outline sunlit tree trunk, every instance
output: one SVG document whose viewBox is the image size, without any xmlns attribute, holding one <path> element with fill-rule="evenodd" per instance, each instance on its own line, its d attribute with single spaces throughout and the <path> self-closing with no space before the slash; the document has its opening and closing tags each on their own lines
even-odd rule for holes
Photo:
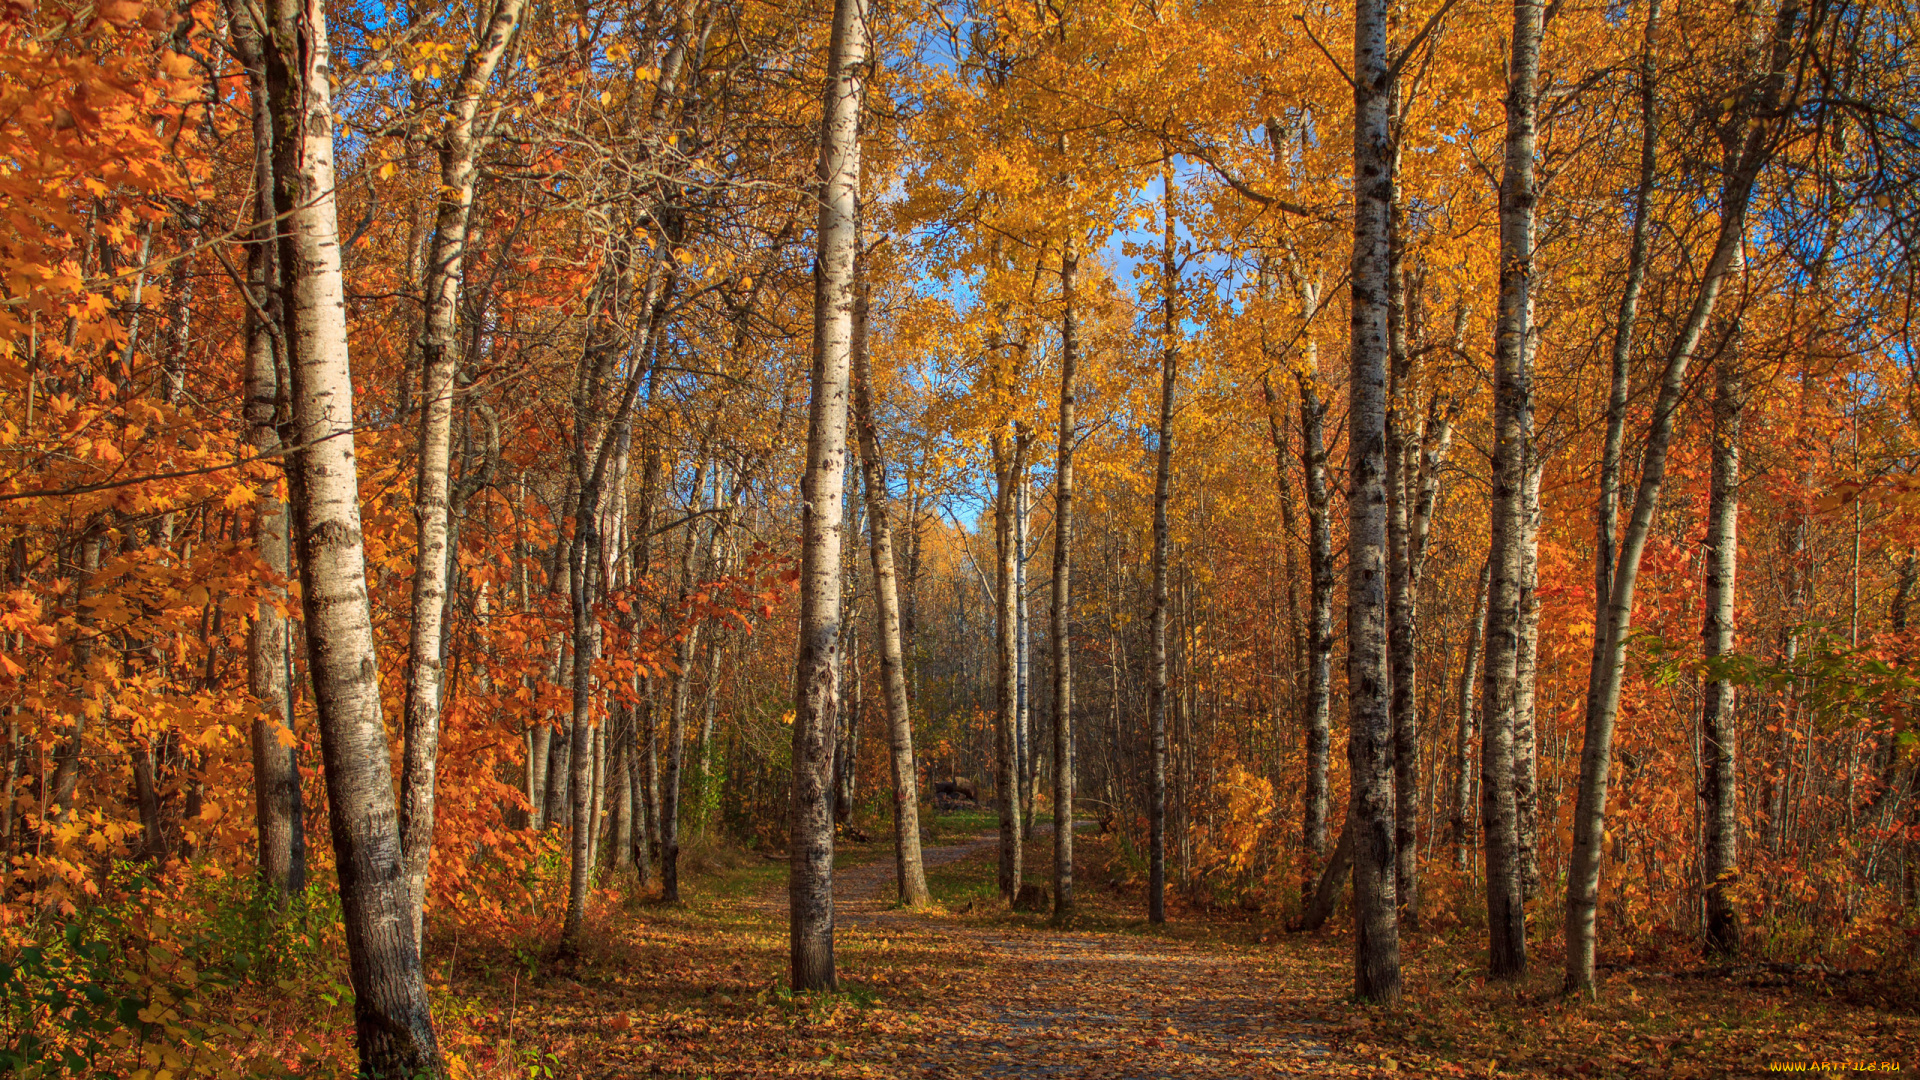
<svg viewBox="0 0 1920 1080">
<path fill-rule="evenodd" d="M 1079 314 L 1077 309 L 1078 250 L 1071 237 L 1063 245 L 1061 271 L 1062 304 L 1061 359 L 1055 493 L 1053 572 L 1051 588 L 1049 644 L 1051 661 L 1054 758 L 1053 792 L 1054 812 L 1054 922 L 1065 922 L 1074 907 L 1074 846 L 1073 827 L 1076 768 L 1070 640 L 1071 606 L 1071 554 L 1074 537 L 1074 456 L 1076 433 L 1076 381 L 1080 349 Z"/>
<path fill-rule="evenodd" d="M 842 526 L 849 378 L 853 342 L 861 160 L 859 134 L 870 49 L 867 0 L 836 0 L 820 137 L 814 340 L 807 461 L 803 479 L 801 594 L 793 735 L 789 898 L 791 983 L 796 990 L 832 990 L 836 985 L 833 951 L 831 776 L 836 701 L 835 658 L 839 635 Z"/>
<path fill-rule="evenodd" d="M 996 794 L 999 811 L 999 856 L 997 882 L 1002 900 L 1013 903 L 1024 880 L 1024 818 L 1021 810 L 1018 741 L 1018 693 L 1019 673 L 1016 521 L 1016 488 L 1024 474 L 1029 435 L 1022 429 L 1009 441 L 1004 432 L 995 434 L 996 485 L 995 516 L 996 570 L 994 582 L 996 675 L 995 746 Z"/>
<path fill-rule="evenodd" d="M 1500 299 L 1494 346 L 1494 445 L 1491 470 L 1491 569 L 1482 696 L 1481 805 L 1485 846 L 1490 975 L 1497 979 L 1516 979 L 1525 973 L 1527 942 L 1514 784 L 1515 674 L 1519 640 L 1520 577 L 1523 560 L 1526 470 L 1531 432 L 1531 357 L 1537 98 L 1542 9 L 1541 0 L 1514 0 L 1506 100 L 1506 149 L 1500 197 Z"/>
<path fill-rule="evenodd" d="M 1306 699 L 1302 707 L 1307 771 L 1303 802 L 1303 842 L 1313 857 L 1305 868 L 1308 882 L 1322 869 L 1317 865 L 1327 852 L 1331 734 L 1331 675 L 1333 644 L 1332 610 L 1335 584 L 1334 549 L 1332 539 L 1331 498 L 1325 437 L 1327 404 L 1319 394 L 1317 345 L 1311 332 L 1305 337 L 1303 370 L 1297 374 L 1302 432 L 1301 452 L 1308 522 L 1308 559 L 1309 591 L 1306 636 Z M 1296 281 L 1304 316 L 1311 317 L 1320 304 L 1318 286 L 1302 277 Z"/>
<path fill-rule="evenodd" d="M 1744 238 L 1748 206 L 1758 173 L 1778 148 L 1777 128 L 1791 113 L 1780 105 L 1798 40 L 1802 10 L 1797 0 L 1786 0 L 1775 14 L 1766 73 L 1757 91 L 1736 102 L 1734 145 L 1720 195 L 1720 222 L 1714 248 L 1697 283 L 1689 311 L 1669 344 L 1642 454 L 1640 478 L 1610 586 L 1602 647 L 1597 647 L 1589 679 L 1566 908 L 1566 991 L 1591 993 L 1594 986 L 1596 916 L 1611 757 L 1639 566 L 1661 493 L 1675 419 L 1695 351 Z"/>
<path fill-rule="evenodd" d="M 1476 730 L 1473 688 L 1477 686 L 1476 672 L 1480 663 L 1489 598 L 1491 561 L 1482 564 L 1466 643 L 1456 705 L 1456 738 L 1453 750 L 1451 825 L 1456 870 L 1464 874 L 1469 869 L 1473 845 L 1473 742 Z"/>
<path fill-rule="evenodd" d="M 921 852 L 918 815 L 918 797 L 910 706 L 902 644 L 900 594 L 894 559 L 887 468 L 874 419 L 873 396 L 866 335 L 867 298 L 863 289 L 856 298 L 852 355 L 856 423 L 868 521 L 869 554 L 873 572 L 883 703 L 887 712 L 893 789 L 897 886 L 900 899 L 911 908 L 924 908 L 931 903 Z"/>
<path fill-rule="evenodd" d="M 409 908 L 388 743 L 381 711 L 376 651 L 367 590 L 355 453 L 353 397 L 335 196 L 330 63 L 324 7 L 316 0 L 269 0 L 266 69 L 273 119 L 274 168 L 284 335 L 288 347 L 294 452 L 289 468 L 309 663 L 318 718 L 352 989 L 361 1072 L 376 1076 L 438 1076 L 442 1070 Z"/>
<path fill-rule="evenodd" d="M 1419 926 L 1417 883 L 1419 758 L 1415 654 L 1415 593 L 1410 538 L 1417 488 L 1418 452 L 1421 440 L 1417 419 L 1418 396 L 1408 341 L 1404 212 L 1397 194 L 1398 147 L 1395 138 L 1395 202 L 1389 213 L 1388 317 L 1389 373 L 1384 445 L 1386 505 L 1387 585 L 1387 638 L 1393 747 L 1396 899 L 1401 919 L 1409 930 Z"/>
<path fill-rule="evenodd" d="M 1387 646 L 1386 380 L 1388 363 L 1389 222 L 1394 196 L 1393 144 L 1390 113 L 1394 79 L 1387 41 L 1388 5 L 1382 0 L 1357 0 L 1355 11 L 1353 225 L 1349 419 L 1348 697 L 1351 806 L 1349 817 L 1354 871 L 1355 995 L 1362 1000 L 1397 1006 L 1401 993 L 1395 878 L 1396 871 L 1392 726 Z"/>
<path fill-rule="evenodd" d="M 1165 922 L 1168 685 L 1169 681 L 1168 632 L 1168 575 L 1170 556 L 1169 510 L 1173 442 L 1172 421 L 1180 357 L 1177 307 L 1178 271 L 1175 254 L 1174 177 L 1170 159 L 1163 159 L 1161 173 L 1164 195 L 1162 261 L 1163 282 L 1162 369 L 1156 433 L 1156 465 L 1153 510 L 1153 541 L 1148 698 L 1150 753 L 1149 827 L 1150 831 L 1148 918 L 1151 923 Z"/>
<path fill-rule="evenodd" d="M 661 899 L 666 902 L 679 902 L 679 841 L 681 830 L 681 794 L 685 760 L 686 729 L 689 716 L 691 681 L 701 635 L 699 624 L 684 628 L 675 647 L 675 665 L 670 692 L 665 779 L 661 789 L 660 862 Z M 692 595 L 698 575 L 704 573 L 707 556 L 702 552 L 701 525 L 690 523 L 681 562 L 679 594 L 683 603 Z M 707 482 L 711 460 L 704 458 L 696 472 L 692 489 L 697 502 Z"/>
<path fill-rule="evenodd" d="M 1541 516 L 1540 491 L 1545 462 L 1530 450 L 1523 483 L 1520 528 L 1520 559 L 1513 687 L 1513 797 L 1515 809 L 1515 838 L 1514 861 L 1524 901 L 1534 900 L 1539 886 L 1538 740 L 1536 710 L 1536 691 L 1540 613 L 1538 539 Z"/>
<path fill-rule="evenodd" d="M 1706 542 L 1705 613 L 1702 632 L 1703 653 L 1709 663 L 1732 655 L 1734 644 L 1742 416 L 1746 398 L 1736 348 L 1730 346 L 1717 364 L 1709 511 Z M 1706 940 L 1709 951 L 1725 954 L 1739 951 L 1739 919 L 1728 890 L 1737 871 L 1738 788 L 1733 683 L 1710 671 L 1703 687 L 1702 742 L 1704 753 L 1705 825 L 1703 875 L 1706 882 Z M 1911 586 L 1910 574 L 1902 578 L 1902 586 Z"/>
<path fill-rule="evenodd" d="M 451 558 L 450 514 L 452 422 L 455 373 L 459 363 L 459 306 L 481 140 L 475 129 L 481 99 L 517 29 L 523 0 L 496 0 L 482 38 L 465 60 L 456 95 L 446 112 L 437 146 L 440 168 L 435 230 L 425 274 L 425 314 L 419 349 L 422 362 L 422 398 L 414 512 L 417 542 L 411 601 L 412 624 L 407 665 L 400 822 L 414 934 L 421 939 L 433 835 L 447 591 Z"/>
</svg>

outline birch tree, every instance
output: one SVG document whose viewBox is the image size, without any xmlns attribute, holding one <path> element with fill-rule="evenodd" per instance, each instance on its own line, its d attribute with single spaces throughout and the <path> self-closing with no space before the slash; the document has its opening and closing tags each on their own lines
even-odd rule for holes
<svg viewBox="0 0 1920 1080">
<path fill-rule="evenodd" d="M 836 0 L 819 140 L 817 254 L 808 445 L 802 495 L 800 620 L 793 733 L 789 882 L 791 983 L 796 990 L 833 990 L 837 984 L 833 954 L 831 774 L 837 691 L 835 653 L 839 636 L 842 527 L 848 397 L 853 336 L 861 158 L 859 135 L 870 49 L 867 0 Z"/>
<path fill-rule="evenodd" d="M 1497 979 L 1517 979 L 1525 973 L 1527 945 L 1514 783 L 1515 671 L 1519 645 L 1520 581 L 1523 561 L 1526 469 L 1531 434 L 1532 388 L 1531 351 L 1534 241 L 1537 98 L 1542 6 L 1539 0 L 1515 0 L 1508 66 L 1505 155 L 1500 195 L 1499 307 L 1494 340 L 1494 444 L 1492 467 L 1490 580 L 1482 700 L 1481 804 L 1485 846 L 1490 975 Z"/>
<path fill-rule="evenodd" d="M 855 417 L 868 522 L 869 554 L 873 570 L 877 633 L 881 665 L 882 699 L 888 717 L 889 755 L 892 773 L 897 887 L 900 900 L 911 908 L 924 908 L 932 904 L 922 860 L 918 814 L 918 794 L 910 704 L 902 643 L 900 593 L 894 557 L 888 490 L 888 470 L 875 423 L 868 339 L 868 297 L 863 287 L 856 295 L 851 356 Z"/>
<path fill-rule="evenodd" d="M 1363 1000 L 1397 1007 L 1401 994 L 1395 879 L 1396 873 L 1392 730 L 1387 649 L 1386 485 L 1385 426 L 1388 352 L 1389 220 L 1394 199 L 1393 141 L 1390 112 L 1398 70 L 1387 45 L 1388 5 L 1382 0 L 1356 0 L 1353 71 L 1354 96 L 1353 227 L 1349 413 L 1350 494 L 1349 499 L 1348 654 L 1350 795 L 1355 919 L 1355 995 Z"/>
<path fill-rule="evenodd" d="M 1638 572 L 1664 482 L 1674 424 L 1694 354 L 1743 241 L 1751 195 L 1762 169 L 1777 151 L 1793 117 L 1786 100 L 1801 89 L 1792 79 L 1795 60 L 1809 45 L 1824 20 L 1818 11 L 1808 16 L 1797 0 L 1785 0 L 1775 14 L 1760 71 L 1730 100 L 1731 148 L 1719 196 L 1719 223 L 1713 248 L 1694 288 L 1687 312 L 1668 346 L 1645 440 L 1632 510 L 1611 577 L 1605 621 L 1599 625 L 1588 687 L 1566 906 L 1566 988 L 1569 993 L 1591 993 L 1594 988 L 1596 915 L 1614 730 L 1618 713 Z"/>
<path fill-rule="evenodd" d="M 431 255 L 425 268 L 425 317 L 419 344 L 422 377 L 419 445 L 414 512 L 418 538 L 411 601 L 412 625 L 407 665 L 400 823 L 415 937 L 421 939 L 431 856 L 441 706 L 446 597 L 453 554 L 450 541 L 451 461 L 455 373 L 459 365 L 459 307 L 483 132 L 476 130 L 483 96 L 517 32 L 524 0 L 495 0 L 480 40 L 466 57 L 438 137 L 439 181 Z"/>
<path fill-rule="evenodd" d="M 324 6 L 316 0 L 270 0 L 267 9 L 266 80 L 273 117 L 273 166 L 283 333 L 288 349 L 292 442 L 289 472 L 309 663 L 327 783 L 330 827 L 337 865 L 361 1070 L 369 1076 L 438 1076 L 442 1067 L 429 1007 L 405 878 L 366 580 L 354 435 L 353 393 L 335 192 L 331 65 Z"/>
</svg>

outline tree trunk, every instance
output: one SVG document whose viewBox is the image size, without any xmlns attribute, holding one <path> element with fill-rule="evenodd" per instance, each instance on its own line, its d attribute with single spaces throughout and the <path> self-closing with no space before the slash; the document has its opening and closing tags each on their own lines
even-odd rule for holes
<svg viewBox="0 0 1920 1080">
<path fill-rule="evenodd" d="M 1308 904 L 1299 927 L 1307 931 L 1318 931 L 1332 914 L 1342 889 L 1350 879 L 1353 867 L 1353 833 L 1350 817 L 1340 833 L 1325 867 L 1310 891 Z"/>
<path fill-rule="evenodd" d="M 600 548 L 598 503 L 601 493 L 596 483 L 583 484 L 574 515 L 575 534 L 569 546 L 569 592 L 572 654 L 568 779 L 571 823 L 568 901 L 561 934 L 562 954 L 577 954 L 581 942 L 592 869 L 593 745 L 595 724 L 592 715 L 593 669 L 599 653 L 600 628 L 596 610 Z M 584 456 L 587 451 L 585 440 L 577 440 L 576 451 Z M 576 415 L 576 429 L 585 421 Z"/>
<path fill-rule="evenodd" d="M 612 742 L 610 767 L 612 771 L 614 822 L 613 829 L 614 864 L 619 870 L 633 866 L 634 820 L 634 789 L 630 759 L 632 751 L 632 711 L 630 707 L 623 710 L 623 719 Z"/>
<path fill-rule="evenodd" d="M 1163 284 L 1162 369 L 1156 436 L 1156 463 L 1153 514 L 1153 539 L 1148 706 L 1151 748 L 1149 811 L 1150 834 L 1148 920 L 1156 924 L 1165 922 L 1167 777 L 1167 696 L 1169 681 L 1168 632 L 1168 574 L 1170 554 L 1169 510 L 1172 457 L 1172 419 L 1180 358 L 1177 307 L 1178 271 L 1174 253 L 1175 233 L 1173 191 L 1174 177 L 1170 159 L 1163 159 L 1161 173 L 1164 197 L 1162 263 Z"/>
<path fill-rule="evenodd" d="M 870 51 L 867 0 L 836 0 L 820 135 L 815 316 L 807 463 L 803 479 L 802 567 L 793 745 L 790 868 L 791 985 L 798 991 L 834 990 L 831 793 L 829 789 L 836 704 L 835 655 L 839 636 L 843 497 L 850 360 L 853 349 L 860 171 L 859 127 Z"/>
<path fill-rule="evenodd" d="M 683 628 L 675 649 L 675 669 L 672 677 L 667 736 L 667 770 L 661 794 L 661 900 L 676 903 L 680 901 L 678 867 L 682 781 L 692 672 L 700 638 L 700 625 Z M 706 556 L 700 552 L 700 525 L 690 524 L 680 570 L 680 599 L 683 606 L 692 594 L 697 576 L 705 571 Z M 704 487 L 710 466 L 710 459 L 704 459 L 696 472 L 693 487 L 696 501 Z"/>
<path fill-rule="evenodd" d="M 1319 393 L 1317 379 L 1317 347 L 1310 334 L 1305 345 L 1305 365 L 1297 378 L 1301 404 L 1302 442 L 1301 450 L 1309 530 L 1308 547 L 1309 595 L 1307 630 L 1307 667 L 1304 721 L 1307 772 L 1303 808 L 1303 842 L 1313 857 L 1306 866 L 1305 880 L 1311 882 L 1318 872 L 1317 862 L 1327 853 L 1331 740 L 1331 671 L 1333 644 L 1332 610 L 1335 584 L 1335 570 L 1325 432 L 1327 406 Z M 1319 288 L 1303 278 L 1298 281 L 1302 310 L 1309 318 L 1319 303 Z"/>
<path fill-rule="evenodd" d="M 1001 899 L 1011 905 L 1024 881 L 1024 841 L 1018 747 L 1018 689 L 1019 675 L 1016 524 L 1015 520 L 1016 488 L 1024 472 L 1029 436 L 1023 429 L 1016 434 L 1009 454 L 1004 433 L 995 435 L 997 485 L 995 513 L 997 559 L 995 584 L 996 613 L 997 697 L 995 724 L 996 754 L 996 795 L 999 811 L 999 856 L 997 881 Z"/>
<path fill-rule="evenodd" d="M 1037 756 L 1033 742 L 1030 624 L 1027 563 L 1030 557 L 1030 487 L 1029 462 L 1023 460 L 1023 468 L 1016 478 L 1014 514 L 1015 537 L 1016 663 L 1017 683 L 1016 722 L 1018 774 L 1023 837 L 1032 835 L 1037 773 Z"/>
<path fill-rule="evenodd" d="M 873 572 L 883 704 L 887 713 L 892 774 L 897 885 L 901 901 L 911 908 L 924 908 L 932 904 L 922 860 L 918 818 L 918 799 L 910 705 L 902 647 L 900 595 L 894 560 L 889 504 L 887 467 L 874 419 L 873 395 L 866 336 L 867 298 L 863 288 L 856 297 L 852 354 L 854 400 L 868 523 L 869 554 Z"/>
<path fill-rule="evenodd" d="M 1456 870 L 1464 873 L 1469 869 L 1472 849 L 1472 743 L 1475 732 L 1474 694 L 1475 673 L 1480 661 L 1489 599 L 1491 560 L 1482 563 L 1458 690 L 1456 739 L 1454 749 L 1451 824 Z"/>
<path fill-rule="evenodd" d="M 1061 369 L 1055 488 L 1054 544 L 1049 637 L 1052 684 L 1054 769 L 1053 783 L 1054 923 L 1062 923 L 1071 915 L 1074 904 L 1074 801 L 1076 774 L 1070 634 L 1071 614 L 1071 554 L 1074 537 L 1074 457 L 1076 433 L 1076 381 L 1080 347 L 1077 301 L 1078 267 L 1077 245 L 1071 237 L 1063 245 L 1061 272 L 1062 306 L 1061 337 Z"/>
<path fill-rule="evenodd" d="M 1515 674 L 1519 640 L 1520 577 L 1523 564 L 1526 469 L 1531 432 L 1531 389 L 1532 299 L 1538 70 L 1542 11 L 1541 0 L 1515 0 L 1506 104 L 1506 149 L 1500 199 L 1500 301 L 1495 333 L 1494 447 L 1492 465 L 1490 581 L 1482 712 L 1482 820 L 1485 837 L 1490 975 L 1496 979 L 1518 979 L 1526 970 L 1526 927 L 1514 786 Z"/>
<path fill-rule="evenodd" d="M 546 801 L 548 790 L 548 769 L 551 752 L 552 727 L 543 721 L 535 724 L 528 734 L 527 792 L 530 806 L 529 827 L 537 831 L 544 830 L 547 824 Z"/>
<path fill-rule="evenodd" d="M 1530 448 L 1523 485 L 1520 526 L 1521 534 L 1513 692 L 1514 696 L 1513 743 L 1513 795 L 1515 810 L 1515 869 L 1520 879 L 1523 901 L 1535 900 L 1540 883 L 1538 861 L 1538 748 L 1536 710 L 1540 601 L 1538 595 L 1538 536 L 1541 519 L 1540 490 L 1545 462 Z"/>
<path fill-rule="evenodd" d="M 274 602 L 286 603 L 286 589 L 276 583 L 258 606 L 248 632 L 248 686 L 264 712 L 251 724 L 259 876 L 278 908 L 305 888 L 304 810 L 292 716 L 290 649 L 287 621 Z M 281 448 L 279 424 L 285 420 L 284 337 L 276 323 L 281 306 L 275 234 L 273 114 L 267 85 L 263 34 L 249 11 L 232 19 L 234 49 L 248 72 L 255 168 L 253 219 L 247 261 L 248 308 L 245 319 L 247 359 L 245 414 L 254 453 L 270 454 Z M 278 498 L 275 481 L 264 482 L 255 509 L 255 546 L 264 564 L 283 580 L 291 573 L 287 506 Z"/>
<path fill-rule="evenodd" d="M 1717 364 L 1707 548 L 1705 611 L 1702 632 L 1703 653 L 1709 665 L 1732 654 L 1734 646 L 1736 577 L 1738 562 L 1737 525 L 1741 476 L 1741 430 L 1745 396 L 1735 347 L 1730 346 Z M 1706 941 L 1709 952 L 1726 954 L 1738 952 L 1740 931 L 1737 913 L 1727 891 L 1737 873 L 1737 823 L 1738 801 L 1733 683 L 1710 669 L 1703 690 L 1702 742 L 1705 752 L 1705 825 L 1703 875 L 1706 882 Z M 1732 332 L 1737 342 L 1737 321 Z"/>
<path fill-rule="evenodd" d="M 1736 103 L 1738 127 L 1732 136 L 1739 144 L 1722 186 L 1719 229 L 1714 249 L 1700 278 L 1689 313 L 1670 344 L 1643 451 L 1640 480 L 1610 586 L 1605 623 L 1590 672 L 1566 905 L 1566 991 L 1592 993 L 1595 968 L 1595 926 L 1612 742 L 1632 620 L 1633 595 L 1641 559 L 1662 488 L 1674 422 L 1693 355 L 1745 235 L 1746 214 L 1755 180 L 1778 146 L 1777 130 L 1792 114 L 1780 105 L 1802 11 L 1797 0 L 1787 0 L 1776 13 L 1767 72 L 1759 91 Z"/>
<path fill-rule="evenodd" d="M 453 553 L 450 541 L 450 473 L 454 384 L 459 360 L 459 306 L 481 140 L 474 130 L 481 98 L 517 29 L 522 0 L 497 0 L 481 41 L 468 53 L 460 78 L 458 94 L 445 114 L 438 144 L 440 170 L 435 229 L 423 293 L 426 307 L 419 349 L 422 360 L 422 401 L 414 514 L 418 533 L 411 601 L 412 624 L 407 665 L 400 823 L 414 936 L 421 940 L 432 844 L 443 675 L 446 595 Z"/>
<path fill-rule="evenodd" d="M 1394 200 L 1393 139 L 1390 106 L 1395 97 L 1387 40 L 1388 6 L 1384 0 L 1358 0 L 1355 11 L 1354 82 L 1354 189 L 1349 414 L 1348 700 L 1355 927 L 1355 994 L 1361 1000 L 1397 1007 L 1401 993 L 1395 878 L 1396 870 L 1392 731 L 1387 644 L 1386 380 L 1389 352 L 1389 221 Z"/>
<path fill-rule="evenodd" d="M 290 468 L 308 656 L 320 733 L 362 1072 L 374 1076 L 439 1076 L 442 1069 L 409 910 L 388 744 L 382 719 L 376 652 L 367 592 L 353 431 L 353 393 L 336 213 L 329 54 L 324 7 L 316 0 L 269 0 L 266 72 L 273 117 L 273 148 L 284 336 L 289 346 L 293 454 Z"/>
</svg>

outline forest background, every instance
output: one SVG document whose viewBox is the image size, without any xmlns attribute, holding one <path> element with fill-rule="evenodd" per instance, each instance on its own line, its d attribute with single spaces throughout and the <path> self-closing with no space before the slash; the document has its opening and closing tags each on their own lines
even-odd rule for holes
<svg viewBox="0 0 1920 1080">
<path fill-rule="evenodd" d="M 624 891 L 678 898 L 682 852 L 738 845 L 793 857 L 796 912 L 830 865 L 834 828 L 901 829 L 900 893 L 914 904 L 912 818 L 936 780 L 970 777 L 1001 810 L 1000 892 L 1015 900 L 1035 817 L 1098 818 L 1152 907 L 1235 908 L 1318 926 L 1353 871 L 1357 994 L 1398 997 L 1397 933 L 1484 933 L 1491 976 L 1523 973 L 1530 939 L 1588 991 L 1598 964 L 1707 951 L 1830 969 L 1911 969 L 1920 937 L 1920 780 L 1912 721 L 1916 536 L 1913 201 L 1920 149 L 1911 6 L 1817 0 L 1612 4 L 1440 1 L 809 5 L 736 0 L 596 4 L 0 3 L 0 533 L 5 533 L 3 927 L 15 1066 L 114 1055 L 157 1023 L 180 1045 L 215 1036 L 187 1005 L 201 977 L 353 995 L 364 1068 L 440 1067 L 419 966 L 442 949 L 576 950 Z M 796 914 L 794 985 L 832 986 L 830 934 L 810 961 Z M 1059 919 L 1072 918 L 1072 831 L 1048 880 Z"/>
</svg>

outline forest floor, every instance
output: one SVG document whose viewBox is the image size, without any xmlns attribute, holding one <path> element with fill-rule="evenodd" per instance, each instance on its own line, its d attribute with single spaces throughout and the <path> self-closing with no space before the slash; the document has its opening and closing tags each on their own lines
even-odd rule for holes
<svg viewBox="0 0 1920 1080">
<path fill-rule="evenodd" d="M 1067 930 L 1049 927 L 1046 914 L 1012 914 L 994 901 L 995 835 L 964 833 L 930 843 L 925 853 L 937 910 L 918 914 L 894 905 L 891 843 L 842 846 L 836 873 L 838 994 L 797 996 L 786 989 L 785 861 L 761 860 L 690 878 L 680 905 L 635 901 L 604 912 L 598 946 L 567 969 L 475 958 L 458 982 L 435 993 L 440 1025 L 471 1076 L 614 1077 L 1083 1077 L 1092 1080 L 1313 1075 L 1720 1077 L 1789 1072 L 1891 1071 L 1920 1069 L 1920 1016 L 1850 1000 L 1843 987 L 1609 971 L 1598 1002 L 1568 1002 L 1554 992 L 1558 964 L 1542 956 L 1535 979 L 1517 986 L 1486 985 L 1471 935 L 1415 935 L 1404 946 L 1407 1007 L 1394 1014 L 1350 1003 L 1350 945 L 1339 935 L 1284 934 L 1261 917 L 1179 910 L 1165 927 L 1149 927 L 1137 912 L 1139 895 L 1106 870 L 1107 844 L 1083 834 L 1078 914 Z M 1026 849 L 1030 882 L 1050 878 L 1051 839 L 1041 834 Z M 1807 1069 L 1807 1065 L 1852 1062 L 1851 1070 Z"/>
</svg>

